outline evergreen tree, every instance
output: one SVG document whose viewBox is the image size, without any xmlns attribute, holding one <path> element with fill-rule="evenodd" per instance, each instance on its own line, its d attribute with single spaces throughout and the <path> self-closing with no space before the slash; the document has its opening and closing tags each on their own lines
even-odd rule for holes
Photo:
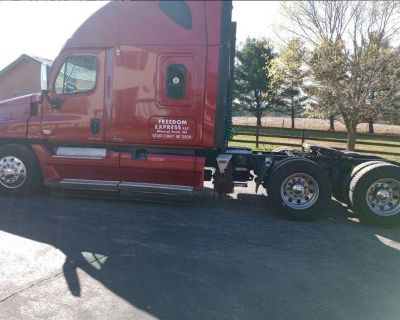
<svg viewBox="0 0 400 320">
<path fill-rule="evenodd" d="M 265 39 L 247 38 L 243 45 L 236 53 L 235 74 L 234 97 L 234 108 L 238 111 L 247 111 L 254 115 L 257 119 L 257 125 L 261 126 L 261 120 L 265 113 L 278 103 L 278 100 L 272 89 L 270 71 L 271 62 L 275 57 L 272 45 Z"/>
</svg>

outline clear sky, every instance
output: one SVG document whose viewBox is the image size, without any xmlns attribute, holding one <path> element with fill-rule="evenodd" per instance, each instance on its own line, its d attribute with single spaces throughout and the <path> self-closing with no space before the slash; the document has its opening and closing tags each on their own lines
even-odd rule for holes
<svg viewBox="0 0 400 320">
<path fill-rule="evenodd" d="M 280 8 L 280 1 L 233 1 L 233 15 L 232 20 L 237 22 L 237 42 L 243 42 L 248 36 L 257 38 L 261 37 L 265 37 L 273 40 L 277 40 L 274 32 L 281 21 Z"/>
<path fill-rule="evenodd" d="M 54 59 L 66 41 L 85 19 L 108 2 L 98 1 L 0 1 L 0 70 L 24 53 L 50 59 Z M 275 1 L 233 1 L 233 20 L 238 22 L 237 36 L 238 42 L 243 41 L 247 36 L 258 37 L 263 36 L 274 38 L 273 27 L 279 17 L 279 3 Z"/>
</svg>

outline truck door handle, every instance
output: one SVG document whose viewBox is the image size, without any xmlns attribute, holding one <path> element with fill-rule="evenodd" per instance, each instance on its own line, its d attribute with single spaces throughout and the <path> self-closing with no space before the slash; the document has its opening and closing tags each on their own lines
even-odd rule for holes
<svg viewBox="0 0 400 320">
<path fill-rule="evenodd" d="M 90 122 L 91 132 L 93 134 L 98 134 L 100 130 L 100 118 L 92 118 Z"/>
</svg>

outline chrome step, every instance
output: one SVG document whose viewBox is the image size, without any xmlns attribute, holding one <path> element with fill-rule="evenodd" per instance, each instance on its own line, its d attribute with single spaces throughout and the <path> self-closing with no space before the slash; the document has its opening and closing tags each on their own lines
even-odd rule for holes
<svg viewBox="0 0 400 320">
<path fill-rule="evenodd" d="M 193 194 L 193 187 L 188 186 L 165 184 L 140 183 L 128 182 L 121 182 L 118 186 L 118 190 L 129 192 L 143 192 L 162 193 L 185 194 Z"/>
<path fill-rule="evenodd" d="M 148 183 L 128 182 L 110 181 L 96 180 L 71 179 L 65 179 L 55 182 L 45 182 L 45 185 L 52 188 L 63 189 L 75 189 L 90 190 L 113 191 L 122 191 L 132 193 L 151 193 L 174 194 L 184 195 L 192 194 L 194 190 L 191 186 L 174 185 L 168 184 L 156 184 Z"/>
<path fill-rule="evenodd" d="M 118 191 L 118 187 L 119 181 L 110 181 L 96 180 L 74 179 L 64 179 L 57 182 L 45 182 L 45 185 L 53 188 L 66 189 L 78 189 L 93 190 L 114 191 Z"/>
</svg>

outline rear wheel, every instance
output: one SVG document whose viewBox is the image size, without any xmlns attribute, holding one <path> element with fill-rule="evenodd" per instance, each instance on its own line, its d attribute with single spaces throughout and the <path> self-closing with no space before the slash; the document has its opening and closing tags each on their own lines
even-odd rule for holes
<svg viewBox="0 0 400 320">
<path fill-rule="evenodd" d="M 320 166 L 308 159 L 290 159 L 277 166 L 273 171 L 268 179 L 267 188 L 268 194 L 274 207 L 280 212 L 284 213 L 290 217 L 296 219 L 307 219 L 317 214 L 330 199 L 331 195 L 331 188 L 327 174 L 323 170 Z"/>
<path fill-rule="evenodd" d="M 376 225 L 385 226 L 400 225 L 400 167 L 386 163 L 379 163 L 367 167 L 357 173 L 351 181 L 349 195 L 353 208 L 358 214 L 363 222 Z"/>
<path fill-rule="evenodd" d="M 341 183 L 336 184 L 333 189 L 333 194 L 335 198 L 339 201 L 347 204 L 351 207 L 351 202 L 349 198 L 349 190 L 350 184 L 353 178 L 358 172 L 367 167 L 375 164 L 384 163 L 386 163 L 382 161 L 367 161 L 356 166 L 347 174 Z"/>
<path fill-rule="evenodd" d="M 28 147 L 21 145 L 10 144 L 8 145 L 4 145 L 0 147 L 0 192 L 5 195 L 12 196 L 22 196 L 33 192 L 40 186 L 41 180 L 41 171 L 34 154 Z"/>
</svg>

